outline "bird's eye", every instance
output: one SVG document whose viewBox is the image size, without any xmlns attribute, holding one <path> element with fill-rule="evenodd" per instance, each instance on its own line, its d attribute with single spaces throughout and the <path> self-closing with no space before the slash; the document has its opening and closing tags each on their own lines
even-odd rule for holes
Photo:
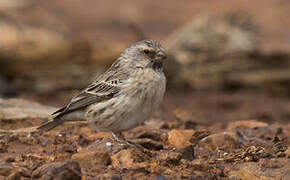
<svg viewBox="0 0 290 180">
<path fill-rule="evenodd" d="M 149 54 L 151 52 L 147 49 L 146 49 L 142 51 L 146 54 Z"/>
</svg>

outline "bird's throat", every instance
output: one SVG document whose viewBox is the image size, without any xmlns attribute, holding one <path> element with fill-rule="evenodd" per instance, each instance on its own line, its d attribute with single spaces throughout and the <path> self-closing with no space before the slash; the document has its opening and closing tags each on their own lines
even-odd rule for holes
<svg viewBox="0 0 290 180">
<path fill-rule="evenodd" d="M 163 66 L 163 61 L 154 61 L 152 65 L 152 68 L 155 70 L 161 70 Z"/>
</svg>

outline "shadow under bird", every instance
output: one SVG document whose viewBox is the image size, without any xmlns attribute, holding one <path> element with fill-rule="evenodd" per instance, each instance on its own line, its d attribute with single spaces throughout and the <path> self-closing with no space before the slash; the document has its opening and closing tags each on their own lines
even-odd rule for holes
<svg viewBox="0 0 290 180">
<path fill-rule="evenodd" d="M 54 117 L 41 125 L 36 129 L 43 131 L 48 131 L 67 121 L 82 119 L 86 119 L 90 125 L 94 130 L 108 131 L 114 133 L 118 133 L 133 128 L 149 118 L 153 111 L 159 106 L 162 101 L 166 85 L 166 78 L 163 72 L 163 66 L 166 56 L 163 48 L 160 43 L 153 40 L 144 40 L 135 43 L 126 49 L 115 62 L 111 65 L 109 69 L 95 79 L 89 86 L 74 97 L 71 100 L 66 106 L 53 113 Z"/>
</svg>

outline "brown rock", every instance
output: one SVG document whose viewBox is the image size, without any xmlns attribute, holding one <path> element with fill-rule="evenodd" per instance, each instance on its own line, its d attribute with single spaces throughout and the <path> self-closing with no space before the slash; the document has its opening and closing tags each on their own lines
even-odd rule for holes
<svg viewBox="0 0 290 180">
<path fill-rule="evenodd" d="M 215 151 L 217 148 L 235 148 L 233 149 L 240 147 L 240 146 L 242 143 L 238 138 L 236 133 L 232 132 L 223 132 L 221 133 L 213 134 L 206 137 L 202 139 L 199 143 L 202 147 Z"/>
<path fill-rule="evenodd" d="M 182 155 L 182 159 L 185 159 L 190 161 L 194 159 L 195 155 L 194 154 L 194 147 L 195 146 L 191 145 L 189 146 L 188 146 L 182 149 L 179 149 L 178 152 L 180 152 Z"/>
<path fill-rule="evenodd" d="M 79 163 L 82 168 L 99 167 L 107 166 L 110 162 L 110 157 L 108 153 L 103 151 L 93 150 L 81 150 L 80 152 L 75 154 L 72 156 L 72 160 L 73 160 Z"/>
<path fill-rule="evenodd" d="M 245 127 L 252 128 L 261 127 L 265 127 L 269 125 L 267 123 L 254 120 L 245 120 L 243 121 L 237 121 L 230 123 L 227 127 L 228 130 L 234 130 L 238 128 L 239 127 Z"/>
<path fill-rule="evenodd" d="M 46 164 L 40 167 L 34 171 L 33 172 L 32 174 L 34 178 L 36 178 L 44 180 L 81 180 L 82 178 L 81 169 L 78 163 L 74 161 L 68 161 L 64 162 L 60 162 L 48 164 Z"/>
<path fill-rule="evenodd" d="M 192 130 L 178 130 L 174 129 L 169 132 L 168 133 L 168 142 L 170 146 L 174 147 L 179 149 L 184 148 L 191 145 L 191 143 L 190 141 L 193 135 L 196 131 Z"/>
<path fill-rule="evenodd" d="M 119 169 L 125 169 L 123 168 L 130 169 L 137 169 L 144 168 L 148 165 L 147 164 L 145 161 L 147 160 L 147 156 L 139 151 L 135 150 L 137 149 L 128 148 L 130 149 L 125 149 L 111 156 L 112 164 L 113 167 Z"/>
</svg>

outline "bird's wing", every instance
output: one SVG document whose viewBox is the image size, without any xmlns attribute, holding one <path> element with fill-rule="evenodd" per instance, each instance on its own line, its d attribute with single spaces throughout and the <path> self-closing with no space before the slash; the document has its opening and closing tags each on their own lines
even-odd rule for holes
<svg viewBox="0 0 290 180">
<path fill-rule="evenodd" d="M 120 86 L 124 81 L 124 80 L 128 79 L 129 75 L 126 70 L 121 70 L 115 65 L 109 69 L 109 70 L 103 74 L 93 83 L 80 93 L 71 99 L 70 103 L 66 106 L 53 113 L 53 115 L 56 114 L 61 115 L 61 116 L 70 112 L 84 108 L 90 105 L 95 103 L 104 101 L 113 98 L 120 90 Z M 111 68 L 113 67 L 114 69 Z"/>
<path fill-rule="evenodd" d="M 64 107 L 53 113 L 54 114 L 64 115 L 64 114 L 84 108 L 92 104 L 106 100 L 111 99 L 116 94 L 120 91 L 119 87 L 106 83 L 102 82 L 97 84 L 93 84 L 83 91 L 74 97 L 72 99 L 68 105 Z"/>
</svg>

